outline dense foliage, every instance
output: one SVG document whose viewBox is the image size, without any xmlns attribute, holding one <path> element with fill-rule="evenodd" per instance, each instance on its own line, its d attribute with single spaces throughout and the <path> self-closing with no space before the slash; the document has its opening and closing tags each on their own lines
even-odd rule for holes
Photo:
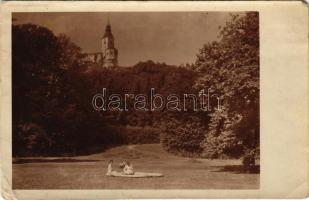
<svg viewBox="0 0 309 200">
<path fill-rule="evenodd" d="M 217 110 L 209 114 L 211 118 L 208 131 L 202 144 L 204 151 L 204 156 L 212 158 L 220 157 L 224 156 L 239 157 L 245 154 L 253 155 L 252 150 L 258 154 L 259 144 L 259 26 L 258 13 L 254 12 L 250 12 L 242 16 L 232 16 L 232 20 L 223 27 L 220 34 L 222 40 L 207 44 L 200 50 L 196 63 L 195 70 L 200 74 L 195 86 L 199 88 L 211 87 L 218 93 L 223 101 L 222 110 Z"/>
<path fill-rule="evenodd" d="M 13 154 L 58 154 L 58 152 L 74 152 L 79 151 L 98 139 L 96 135 L 99 130 L 102 126 L 102 122 L 97 121 L 97 114 L 88 109 L 89 106 L 84 97 L 89 96 L 86 81 L 80 71 L 83 66 L 80 59 L 82 55 L 80 51 L 79 47 L 70 42 L 70 39 L 63 35 L 57 37 L 48 29 L 35 25 L 28 24 L 12 26 L 12 41 L 13 83 Z"/>
<path fill-rule="evenodd" d="M 221 110 L 213 109 L 206 112 L 199 112 L 191 113 L 190 117 L 184 114 L 180 117 L 176 114 L 169 114 L 166 120 L 161 121 L 163 133 L 161 137 L 162 143 L 166 150 L 184 155 L 195 156 L 200 156 L 208 158 L 238 158 L 242 157 L 244 165 L 255 165 L 255 158 L 259 158 L 259 49 L 259 24 L 258 13 L 254 12 L 250 12 L 243 15 L 232 15 L 231 20 L 227 22 L 225 26 L 221 28 L 220 39 L 211 43 L 206 44 L 201 48 L 194 65 L 189 66 L 193 71 L 197 72 L 198 76 L 193 87 L 197 91 L 205 90 L 209 89 L 216 94 L 221 101 Z"/>
<path fill-rule="evenodd" d="M 205 126 L 202 124 L 201 120 L 197 117 L 183 114 L 187 116 L 178 117 L 172 116 L 165 118 L 165 122 L 161 122 L 162 135 L 161 133 L 161 142 L 164 148 L 168 151 L 177 154 L 185 156 L 195 157 L 200 156 L 203 150 L 200 144 L 203 141 L 204 137 Z"/>
<path fill-rule="evenodd" d="M 105 69 L 100 66 L 86 66 L 83 62 L 83 55 L 78 47 L 73 44 L 65 35 L 55 36 L 49 29 L 35 25 L 14 25 L 12 29 L 13 62 L 13 155 L 77 154 L 90 152 L 94 149 L 103 149 L 113 145 L 132 143 L 155 143 L 159 142 L 160 133 L 158 128 L 152 128 L 153 124 L 160 118 L 161 113 L 149 112 L 140 112 L 132 110 L 128 112 L 118 112 L 114 111 L 104 112 L 95 111 L 91 104 L 92 97 L 97 93 L 101 92 L 103 88 L 107 88 L 108 92 L 122 95 L 126 93 L 139 94 L 148 94 L 151 87 L 155 88 L 157 93 L 166 94 L 171 92 L 180 93 L 192 87 L 194 77 L 194 73 L 186 69 L 150 61 L 137 63 L 134 67 L 118 68 L 117 70 Z"/>
<path fill-rule="evenodd" d="M 104 149 L 114 145 L 124 144 L 161 143 L 165 150 L 177 154 L 188 156 L 200 156 L 208 158 L 242 158 L 245 165 L 253 165 L 256 158 L 259 154 L 259 26 L 258 13 L 250 12 L 239 16 L 232 16 L 230 21 L 221 29 L 219 40 L 204 45 L 198 53 L 196 63 L 183 67 L 171 66 L 164 63 L 156 63 L 152 61 L 140 62 L 131 67 L 111 69 L 102 68 L 99 64 L 84 64 L 82 51 L 64 35 L 55 36 L 51 31 L 43 27 L 29 24 L 23 25 L 13 25 L 12 30 L 13 94 L 13 152 L 15 156 L 21 155 L 80 154 Z M 156 92 L 166 96 L 171 94 L 180 95 L 191 93 L 196 94 L 203 90 L 211 89 L 222 101 L 220 110 L 216 109 L 196 112 L 189 106 L 188 111 L 182 112 L 163 110 L 159 112 L 139 111 L 134 110 L 126 111 L 108 111 L 100 112 L 93 109 L 91 104 L 92 98 L 95 94 L 102 92 L 102 88 L 106 88 L 109 94 L 142 94 L 149 95 L 150 88 L 155 88 Z M 128 101 L 129 107 L 133 107 L 134 102 Z"/>
</svg>

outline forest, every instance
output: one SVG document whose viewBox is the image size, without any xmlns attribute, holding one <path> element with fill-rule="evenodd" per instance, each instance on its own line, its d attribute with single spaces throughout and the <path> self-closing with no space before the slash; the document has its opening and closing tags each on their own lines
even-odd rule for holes
<svg viewBox="0 0 309 200">
<path fill-rule="evenodd" d="M 13 156 L 64 156 L 85 155 L 104 150 L 121 144 L 137 144 L 160 143 L 167 152 L 183 156 L 215 159 L 242 158 L 244 165 L 254 165 L 255 159 L 259 159 L 260 152 L 259 83 L 259 17 L 257 12 L 248 12 L 243 15 L 232 15 L 230 20 L 220 30 L 217 40 L 206 44 L 202 44 L 194 63 L 183 66 L 175 66 L 156 62 L 151 60 L 138 63 L 130 67 L 118 67 L 114 69 L 103 68 L 97 64 L 84 63 L 82 49 L 72 42 L 70 38 L 64 34 L 56 35 L 48 28 L 32 24 L 26 24 L 12 25 L 12 62 Z M 151 88 L 155 88 L 156 92 L 166 96 L 173 94 L 181 96 L 186 93 L 191 93 L 195 94 L 204 89 L 211 88 L 222 100 L 221 109 L 214 109 L 206 111 L 195 111 L 190 105 L 186 112 L 172 111 L 164 109 L 156 112 L 134 110 L 97 112 L 92 106 L 92 99 L 95 94 L 102 92 L 102 88 L 107 88 L 108 92 L 122 95 L 127 94 L 149 94 Z M 135 102 L 127 101 L 130 106 Z"/>
</svg>

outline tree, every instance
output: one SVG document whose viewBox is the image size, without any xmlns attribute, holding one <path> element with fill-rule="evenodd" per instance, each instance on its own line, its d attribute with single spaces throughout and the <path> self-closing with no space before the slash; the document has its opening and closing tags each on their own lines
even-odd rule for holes
<svg viewBox="0 0 309 200">
<path fill-rule="evenodd" d="M 230 21 L 221 29 L 219 41 L 214 42 L 204 45 L 197 56 L 197 60 L 194 68 L 199 73 L 199 77 L 195 85 L 196 88 L 213 88 L 223 101 L 222 110 L 209 113 L 211 118 L 208 130 L 203 145 L 205 150 L 204 153 L 206 157 L 217 157 L 224 156 L 239 157 L 249 153 L 259 148 L 259 21 L 257 12 L 248 12 L 242 16 L 236 15 L 232 15 Z"/>
<path fill-rule="evenodd" d="M 81 55 L 80 48 L 70 41 L 70 39 L 64 35 L 55 36 L 52 31 L 44 27 L 31 24 L 12 25 L 12 44 L 13 98 L 13 150 L 14 155 L 22 153 L 28 149 L 34 153 L 37 152 L 46 153 L 54 149 L 61 144 L 65 145 L 74 143 L 71 136 L 82 130 L 80 121 L 85 117 L 85 104 L 80 103 L 85 101 L 85 97 L 80 94 L 88 91 L 78 89 L 88 87 L 78 71 L 81 67 Z M 80 124 L 80 130 L 74 128 L 77 126 L 71 124 Z M 69 137 L 72 140 L 62 140 Z"/>
</svg>

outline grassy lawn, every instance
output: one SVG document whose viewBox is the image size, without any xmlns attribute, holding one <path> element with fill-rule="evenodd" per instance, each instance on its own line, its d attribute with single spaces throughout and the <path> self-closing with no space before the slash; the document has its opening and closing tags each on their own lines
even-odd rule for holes
<svg viewBox="0 0 309 200">
<path fill-rule="evenodd" d="M 84 156 L 65 158 L 44 158 L 22 159 L 17 163 L 13 164 L 13 189 L 259 189 L 259 173 L 243 173 L 240 168 L 241 161 L 237 160 L 216 160 L 185 158 L 172 155 L 167 153 L 157 144 L 146 144 L 144 145 L 132 145 L 116 147 L 102 153 Z M 129 160 L 133 163 L 135 171 L 142 172 L 154 172 L 164 174 L 164 177 L 148 178 L 135 178 L 109 177 L 105 176 L 107 163 L 110 159 L 114 159 L 114 170 L 121 171 L 117 164 L 125 159 Z"/>
</svg>

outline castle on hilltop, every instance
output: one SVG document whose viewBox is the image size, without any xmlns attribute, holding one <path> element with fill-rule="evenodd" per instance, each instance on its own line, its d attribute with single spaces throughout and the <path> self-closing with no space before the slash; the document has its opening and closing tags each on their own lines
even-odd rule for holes
<svg viewBox="0 0 309 200">
<path fill-rule="evenodd" d="M 89 53 L 85 54 L 84 62 L 88 63 L 92 63 L 99 64 L 103 67 L 109 68 L 113 68 L 118 66 L 118 50 L 115 48 L 114 43 L 114 37 L 111 30 L 111 26 L 109 22 L 109 20 L 106 26 L 105 31 L 105 32 L 101 39 L 101 52 L 91 53 Z"/>
</svg>

